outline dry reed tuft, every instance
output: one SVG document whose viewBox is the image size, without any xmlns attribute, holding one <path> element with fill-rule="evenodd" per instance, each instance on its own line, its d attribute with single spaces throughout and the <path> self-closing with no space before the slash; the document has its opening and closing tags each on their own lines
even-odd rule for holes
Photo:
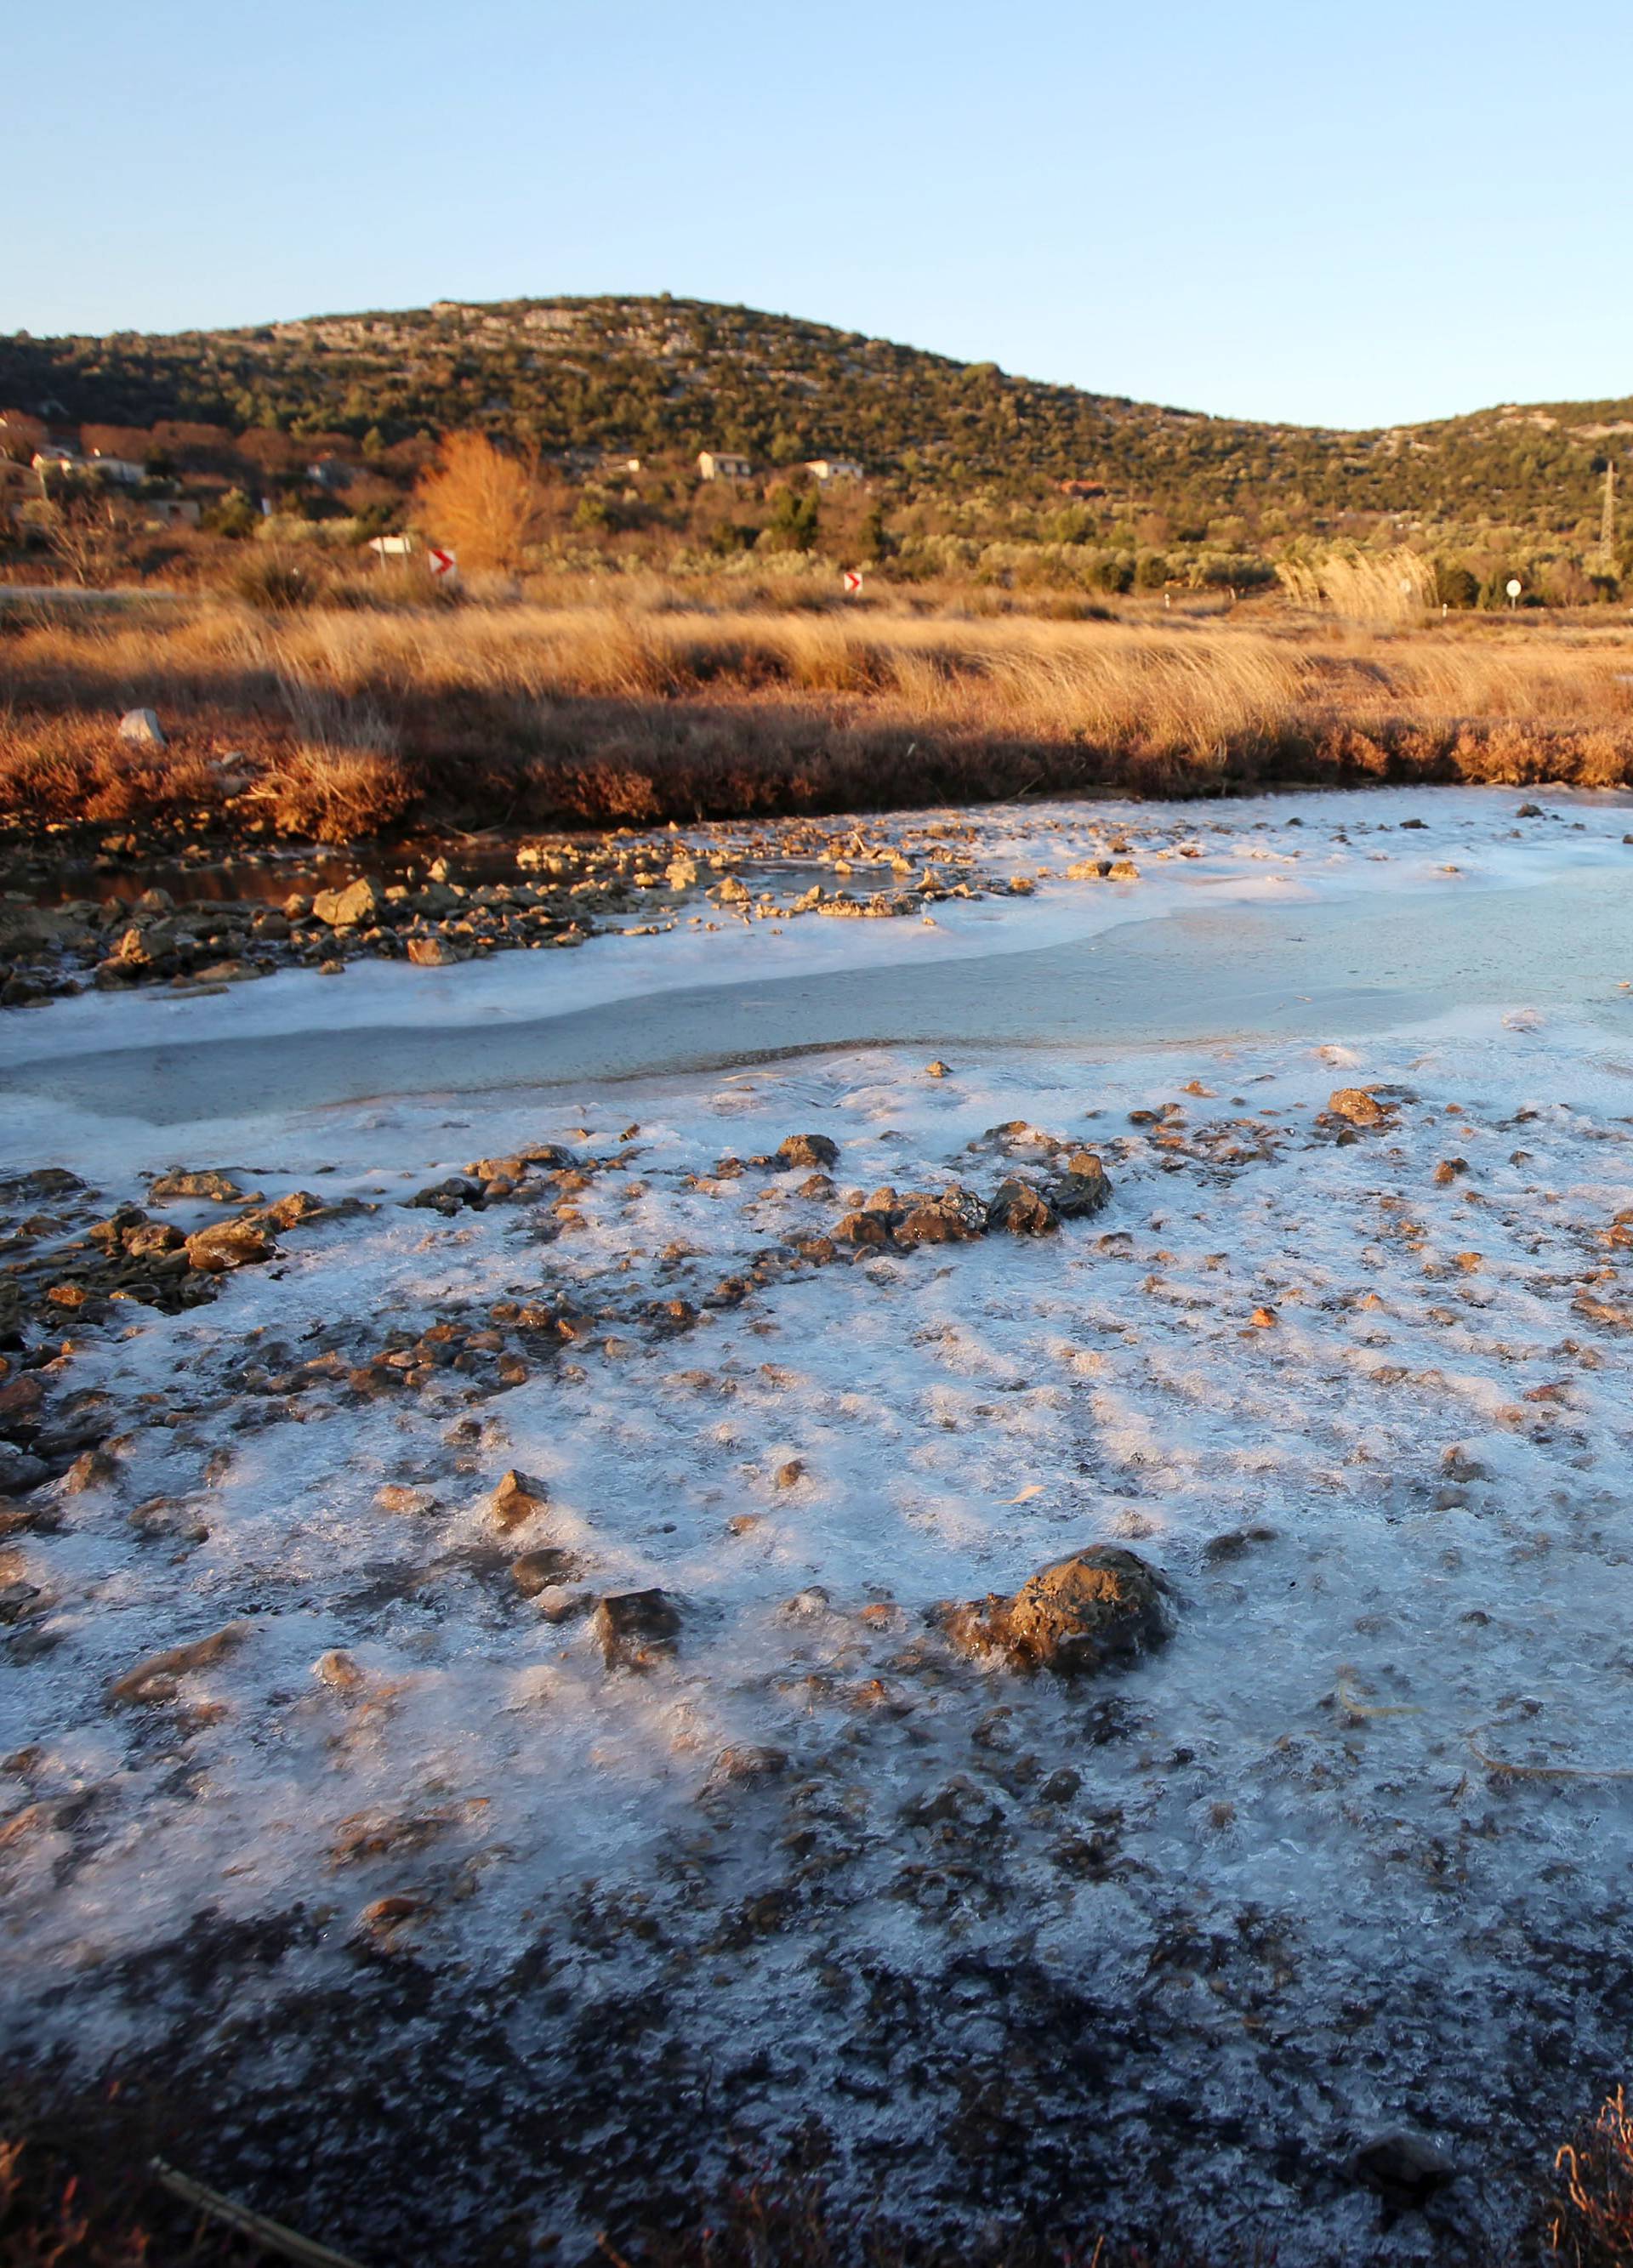
<svg viewBox="0 0 1633 2268">
<path fill-rule="evenodd" d="M 1278 563 L 1276 572 L 1286 592 L 1298 604 L 1312 607 L 1326 604 L 1337 615 L 1354 622 L 1385 624 L 1421 621 L 1435 601 L 1435 573 L 1432 562 L 1405 546 L 1383 554 L 1363 553 L 1353 547 L 1341 547 L 1314 560 L 1294 556 Z"/>
<path fill-rule="evenodd" d="M 1633 2119 L 1619 2087 L 1605 2102 L 1578 2142 L 1562 2146 L 1554 2161 L 1556 2192 L 1550 2204 L 1548 2233 L 1549 2257 L 1570 2264 L 1570 2268 L 1633 2268 Z"/>
<path fill-rule="evenodd" d="M 1633 776 L 1633 696 L 1628 636 L 1502 620 L 1385 631 L 1318 630 L 1306 622 L 1061 622 L 1014 615 L 952 621 L 908 613 L 706 612 L 654 595 L 654 604 L 307 609 L 276 616 L 207 602 L 155 618 L 48 622 L 16 630 L 4 643 L 10 707 L 0 718 L 0 811 L 70 819 L 211 798 L 208 782 L 185 767 L 231 751 L 249 750 L 258 808 L 281 827 L 336 837 L 425 816 L 514 812 L 524 822 L 644 820 L 887 805 L 1039 791 L 1211 793 L 1278 784 L 1419 778 L 1618 784 Z M 173 748 L 140 773 L 109 754 L 117 713 L 137 704 L 160 711 Z"/>
</svg>

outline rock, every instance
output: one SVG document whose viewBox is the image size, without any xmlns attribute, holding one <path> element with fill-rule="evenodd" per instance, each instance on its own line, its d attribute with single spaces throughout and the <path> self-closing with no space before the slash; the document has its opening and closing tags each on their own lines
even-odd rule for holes
<svg viewBox="0 0 1633 2268">
<path fill-rule="evenodd" d="M 740 1743 L 726 1748 L 718 1756 L 709 1775 L 708 1788 L 717 1789 L 728 1786 L 752 1785 L 781 1776 L 787 1770 L 790 1760 L 786 1751 L 774 1747 Z"/>
<path fill-rule="evenodd" d="M 986 1219 L 989 1229 L 1004 1231 L 1014 1235 L 1038 1235 L 1054 1233 L 1059 1228 L 1055 1209 L 1048 1198 L 1027 1183 L 1013 1179 L 1001 1183 L 987 1209 Z"/>
<path fill-rule="evenodd" d="M 129 710 L 122 715 L 118 729 L 120 741 L 137 747 L 158 749 L 166 746 L 166 738 L 156 712 L 149 708 Z"/>
<path fill-rule="evenodd" d="M 135 1228 L 126 1234 L 123 1241 L 123 1249 L 129 1256 L 137 1258 L 153 1258 L 182 1247 L 186 1241 L 183 1232 L 168 1223 L 149 1222 Z"/>
<path fill-rule="evenodd" d="M 839 1161 L 839 1147 L 831 1138 L 821 1134 L 807 1133 L 786 1138 L 780 1145 L 775 1154 L 781 1167 L 831 1167 Z"/>
<path fill-rule="evenodd" d="M 580 1572 L 580 1565 L 573 1554 L 559 1548 L 546 1547 L 522 1553 L 511 1565 L 510 1573 L 522 1596 L 532 1599 L 548 1588 L 573 1581 Z"/>
<path fill-rule="evenodd" d="M 547 1509 L 550 1498 L 546 1484 L 514 1468 L 504 1474 L 490 1498 L 490 1513 L 501 1531 L 507 1531 Z"/>
<path fill-rule="evenodd" d="M 149 1197 L 155 1201 L 189 1198 L 204 1198 L 222 1203 L 239 1202 L 245 1193 L 228 1174 L 214 1169 L 193 1172 L 176 1169 L 155 1181 L 150 1188 Z"/>
<path fill-rule="evenodd" d="M 458 962 L 459 955 L 447 939 L 439 935 L 410 936 L 407 941 L 407 956 L 412 964 L 424 967 L 446 967 Z"/>
<path fill-rule="evenodd" d="M 1544 815 L 1541 807 L 1528 801 L 1518 807 L 1515 815 L 1518 819 L 1539 818 Z"/>
<path fill-rule="evenodd" d="M 834 1239 L 857 1246 L 883 1248 L 890 1242 L 890 1228 L 888 1218 L 877 1212 L 860 1210 L 846 1214 L 836 1225 L 833 1232 Z"/>
<path fill-rule="evenodd" d="M 377 884 L 369 877 L 358 878 L 342 889 L 320 891 L 313 900 L 312 917 L 335 929 L 366 925 L 376 919 L 384 902 Z"/>
<path fill-rule="evenodd" d="M 1091 1151 L 1079 1150 L 1068 1156 L 1062 1177 L 1051 1187 L 1050 1198 L 1060 1219 L 1076 1219 L 1098 1212 L 1110 1200 L 1112 1189 L 1099 1156 Z"/>
<path fill-rule="evenodd" d="M 481 1206 L 484 1195 L 481 1182 L 470 1177 L 454 1175 L 418 1191 L 404 1203 L 410 1208 L 433 1209 L 450 1217 L 466 1205 Z"/>
<path fill-rule="evenodd" d="M 910 1204 L 893 1231 L 897 1242 L 910 1247 L 922 1244 L 975 1241 L 986 1233 L 987 1224 L 986 1211 L 977 1197 L 961 1188 L 952 1188 L 920 1203 Z"/>
<path fill-rule="evenodd" d="M 773 1476 L 775 1485 L 781 1491 L 795 1487 L 805 1476 L 806 1467 L 803 1458 L 794 1457 L 787 1461 L 777 1469 Z"/>
<path fill-rule="evenodd" d="M 944 1061 L 938 1058 L 926 1066 L 926 1076 L 939 1079 L 950 1076 L 952 1067 Z"/>
<path fill-rule="evenodd" d="M 1121 1547 L 1098 1544 L 1053 1565 L 1031 1578 L 1011 1599 L 997 1594 L 951 1609 L 943 1624 L 955 1645 L 976 1653 L 1000 1653 L 1018 1670 L 1046 1669 L 1063 1676 L 1097 1672 L 1111 1664 L 1128 1660 L 1169 1635 L 1162 1580 L 1143 1560 Z"/>
<path fill-rule="evenodd" d="M 48 1469 L 43 1461 L 5 1441 L 0 1441 L 0 1494 L 7 1495 L 23 1493 L 35 1487 L 48 1477 Z"/>
<path fill-rule="evenodd" d="M 240 1266 L 263 1262 L 273 1256 L 275 1247 L 259 1226 L 246 1219 L 233 1219 L 217 1223 L 187 1238 L 185 1247 L 188 1263 L 194 1270 L 212 1274 L 225 1272 Z"/>
<path fill-rule="evenodd" d="M 1326 1106 L 1329 1113 L 1356 1127 L 1373 1127 L 1386 1123 L 1390 1115 L 1386 1106 L 1380 1102 L 1372 1093 L 1363 1088 L 1353 1087 L 1334 1091 Z"/>
<path fill-rule="evenodd" d="M 1107 879 L 1115 882 L 1137 881 L 1140 878 L 1140 872 L 1136 864 L 1132 859 L 1123 858 L 1112 862 L 1109 869 Z"/>
<path fill-rule="evenodd" d="M 330 1649 L 319 1657 L 313 1666 L 313 1674 L 318 1682 L 332 1691 L 349 1694 L 359 1690 L 365 1682 L 364 1673 L 351 1653 L 342 1649 Z"/>
<path fill-rule="evenodd" d="M 595 1626 L 607 1667 L 646 1670 L 675 1650 L 680 1629 L 680 1616 L 672 1600 L 662 1589 L 651 1589 L 602 1598 L 595 1612 Z"/>
<path fill-rule="evenodd" d="M 78 1494 L 108 1485 L 118 1478 L 118 1468 L 115 1460 L 103 1450 L 92 1448 L 85 1451 L 78 1457 L 63 1478 L 62 1485 L 65 1493 Z"/>
<path fill-rule="evenodd" d="M 1434 1170 L 1433 1179 L 1437 1186 L 1449 1186 L 1468 1171 L 1468 1161 L 1460 1156 L 1440 1160 Z"/>
<path fill-rule="evenodd" d="M 1398 2211 L 1422 2206 L 1456 2176 L 1453 2161 L 1427 2139 L 1406 2132 L 1385 2133 L 1362 2145 L 1349 2159 L 1348 2169 L 1352 2178 L 1366 2184 Z"/>
<path fill-rule="evenodd" d="M 178 1679 L 197 1669 L 211 1667 L 237 1647 L 248 1634 L 248 1624 L 239 1621 L 194 1642 L 152 1655 L 108 1685 L 108 1700 L 118 1705 L 166 1701 L 174 1697 Z"/>
</svg>

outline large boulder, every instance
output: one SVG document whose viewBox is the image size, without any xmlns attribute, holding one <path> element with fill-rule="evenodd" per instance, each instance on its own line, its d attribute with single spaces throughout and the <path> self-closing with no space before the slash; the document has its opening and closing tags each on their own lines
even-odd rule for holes
<svg viewBox="0 0 1633 2268">
<path fill-rule="evenodd" d="M 1335 1090 L 1329 1098 L 1327 1108 L 1329 1113 L 1356 1127 L 1369 1128 L 1386 1124 L 1390 1118 L 1389 1108 L 1371 1092 L 1360 1086 Z"/>
<path fill-rule="evenodd" d="M 986 1211 L 978 1197 L 958 1186 L 908 1204 L 894 1231 L 896 1241 L 904 1246 L 974 1241 L 985 1234 L 986 1227 Z"/>
<path fill-rule="evenodd" d="M 646 1670 L 675 1651 L 681 1627 L 680 1613 L 669 1595 L 661 1589 L 654 1588 L 602 1598 L 595 1613 L 594 1628 L 608 1668 Z"/>
<path fill-rule="evenodd" d="M 1062 1174 L 1048 1192 L 1056 1212 L 1061 1219 L 1075 1219 L 1096 1214 L 1109 1202 L 1112 1189 L 1099 1155 L 1090 1150 L 1079 1150 L 1068 1155 Z"/>
<path fill-rule="evenodd" d="M 988 1229 L 1020 1235 L 1041 1235 L 1053 1233 L 1059 1228 L 1056 1210 L 1047 1197 L 1027 1182 L 1013 1178 L 1001 1184 L 988 1207 L 986 1216 Z"/>
<path fill-rule="evenodd" d="M 138 748 L 160 749 L 166 746 L 166 738 L 157 714 L 151 707 L 129 710 L 122 715 L 118 729 L 118 737 L 122 742 Z"/>
<path fill-rule="evenodd" d="M 346 928 L 373 924 L 384 902 L 377 884 L 370 878 L 363 876 L 339 890 L 321 890 L 313 900 L 313 917 L 332 928 Z"/>
<path fill-rule="evenodd" d="M 273 1256 L 274 1246 L 259 1225 L 248 1219 L 236 1219 L 216 1223 L 187 1238 L 185 1248 L 191 1269 L 211 1274 L 223 1273 L 240 1266 L 262 1263 Z"/>
<path fill-rule="evenodd" d="M 943 1624 L 955 1646 L 979 1655 L 998 1654 L 1017 1671 L 1046 1669 L 1063 1677 L 1088 1674 L 1131 1660 L 1165 1639 L 1169 1629 L 1163 1579 L 1138 1556 L 1119 1546 L 1095 1545 L 1046 1567 L 1028 1580 L 1011 1598 L 992 1594 L 983 1600 L 952 1608 Z"/>
<path fill-rule="evenodd" d="M 839 1145 L 829 1137 L 816 1132 L 788 1136 L 780 1143 L 775 1154 L 780 1167 L 828 1167 L 837 1163 L 839 1156 Z"/>
</svg>

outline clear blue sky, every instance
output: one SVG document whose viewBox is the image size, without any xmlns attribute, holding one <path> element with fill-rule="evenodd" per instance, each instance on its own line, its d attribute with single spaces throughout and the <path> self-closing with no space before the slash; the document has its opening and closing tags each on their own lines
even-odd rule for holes
<svg viewBox="0 0 1633 2268">
<path fill-rule="evenodd" d="M 187 0 L 81 0 L 74 9 L 17 8 L 4 36 L 6 188 L 0 225 L 0 330 L 172 329 L 458 298 L 660 290 L 802 314 L 1044 378 L 1226 414 L 1362 424 L 1441 416 L 1494 402 L 1633 394 L 1633 134 L 1628 129 L 1633 14 L 1628 0 L 1447 4 L 1445 0 L 1129 0 L 969 4 L 969 0 L 768 1 L 278 0 L 270 8 Z"/>
</svg>

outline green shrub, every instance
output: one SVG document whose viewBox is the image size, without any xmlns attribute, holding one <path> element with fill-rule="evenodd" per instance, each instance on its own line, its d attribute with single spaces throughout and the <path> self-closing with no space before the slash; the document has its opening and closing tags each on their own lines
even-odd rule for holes
<svg viewBox="0 0 1633 2268">
<path fill-rule="evenodd" d="M 238 541 L 254 535 L 260 516 L 242 490 L 233 489 L 201 516 L 201 525 L 207 531 Z"/>
<path fill-rule="evenodd" d="M 1466 565 L 1459 562 L 1445 560 L 1436 562 L 1434 593 L 1437 601 L 1445 607 L 1464 609 L 1475 608 L 1481 601 L 1481 585 L 1478 577 Z"/>
</svg>

